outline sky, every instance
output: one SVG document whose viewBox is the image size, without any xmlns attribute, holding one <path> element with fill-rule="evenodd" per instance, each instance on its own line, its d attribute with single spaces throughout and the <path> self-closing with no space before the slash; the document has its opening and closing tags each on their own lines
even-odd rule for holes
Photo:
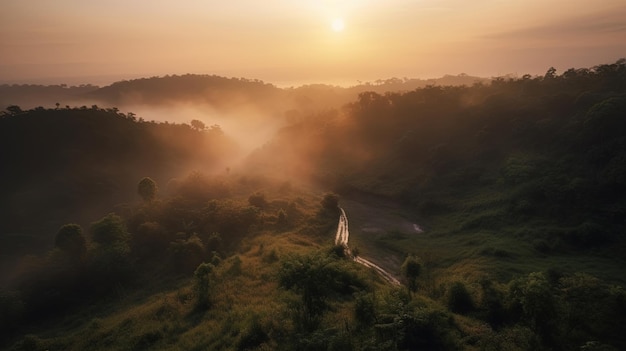
<svg viewBox="0 0 626 351">
<path fill-rule="evenodd" d="M 553 65 L 559 73 L 570 68 L 592 67 L 626 57 L 626 0 L 351 0 L 341 1 L 319 0 L 105 0 L 0 0 L 0 83 L 87 84 L 105 85 L 122 79 L 192 73 L 258 79 L 281 86 L 320 83 L 348 85 L 394 77 L 431 78 L 460 73 L 485 77 L 513 74 L 542 74 Z"/>
</svg>

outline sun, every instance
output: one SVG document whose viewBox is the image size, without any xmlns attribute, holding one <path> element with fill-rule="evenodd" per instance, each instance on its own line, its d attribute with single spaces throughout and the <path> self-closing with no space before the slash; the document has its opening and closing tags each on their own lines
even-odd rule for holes
<svg viewBox="0 0 626 351">
<path fill-rule="evenodd" d="M 345 26 L 345 24 L 342 18 L 336 18 L 334 19 L 333 20 L 331 26 L 334 32 L 340 32 L 344 30 Z"/>
</svg>

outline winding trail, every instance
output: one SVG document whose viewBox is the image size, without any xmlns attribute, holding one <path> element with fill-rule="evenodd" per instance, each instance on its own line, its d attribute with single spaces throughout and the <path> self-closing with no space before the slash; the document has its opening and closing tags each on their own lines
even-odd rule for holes
<svg viewBox="0 0 626 351">
<path fill-rule="evenodd" d="M 360 257 L 356 257 L 352 256 L 348 243 L 349 237 L 348 220 L 344 210 L 340 207 L 341 213 L 335 239 L 335 244 L 344 246 L 348 254 L 353 257 L 354 261 L 363 265 L 367 267 L 375 270 L 385 279 L 392 284 L 397 285 L 401 285 L 399 280 L 379 266 L 368 260 Z"/>
</svg>

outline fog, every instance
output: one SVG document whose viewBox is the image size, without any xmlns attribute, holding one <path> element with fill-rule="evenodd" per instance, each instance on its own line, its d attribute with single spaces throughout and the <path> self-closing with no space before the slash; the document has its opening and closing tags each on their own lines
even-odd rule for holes
<svg viewBox="0 0 626 351">
<path fill-rule="evenodd" d="M 182 124 L 190 124 L 192 120 L 198 120 L 205 124 L 207 128 L 219 127 L 226 135 L 234 139 L 238 146 L 242 155 L 247 154 L 255 148 L 265 143 L 274 135 L 277 130 L 285 125 L 287 119 L 283 116 L 271 115 L 261 111 L 253 106 L 242 106 L 233 111 L 223 112 L 204 104 L 177 104 L 173 105 L 156 107 L 146 105 L 126 106 L 121 107 L 126 110 L 131 111 L 144 120 Z"/>
</svg>

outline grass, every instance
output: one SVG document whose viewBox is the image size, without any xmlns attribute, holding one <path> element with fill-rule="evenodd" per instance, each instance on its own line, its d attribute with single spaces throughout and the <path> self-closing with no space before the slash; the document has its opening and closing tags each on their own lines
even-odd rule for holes
<svg viewBox="0 0 626 351">
<path fill-rule="evenodd" d="M 177 281 L 159 282 L 157 277 L 140 291 L 121 293 L 118 297 L 71 315 L 59 325 L 44 325 L 32 330 L 33 335 L 24 337 L 14 345 L 14 349 L 111 350 L 152 350 L 235 350 L 247 345 L 269 350 L 277 348 L 276 340 L 287 340 L 293 337 L 293 307 L 299 300 L 293 293 L 279 289 L 276 275 L 282 257 L 323 249 L 320 239 L 301 234 L 296 231 L 277 232 L 265 229 L 241 244 L 239 253 L 224 260 L 216 269 L 212 283 L 210 307 L 205 311 L 195 309 L 195 296 L 191 277 Z M 324 316 L 324 323 L 341 325 L 352 322 L 349 300 L 332 302 L 331 311 Z M 368 270 L 354 264 L 363 276 L 376 277 Z M 375 283 L 384 286 L 382 279 L 376 278 Z"/>
<path fill-rule="evenodd" d="M 513 221 L 505 210 L 510 196 L 514 196 L 514 190 L 508 193 L 494 190 L 490 192 L 458 194 L 459 198 L 452 198 L 451 194 L 443 194 L 437 200 L 448 210 L 420 218 L 426 222 L 419 222 L 409 209 L 404 209 L 397 205 L 376 203 L 370 206 L 351 199 L 342 199 L 341 203 L 347 213 L 350 225 L 350 245 L 358 247 L 362 257 L 377 257 L 376 262 L 390 272 L 398 272 L 405 254 L 414 253 L 421 257 L 428 272 L 422 283 L 436 290 L 436 286 L 457 280 L 475 284 L 482 279 L 496 280 L 502 283 L 531 272 L 556 269 L 565 273 L 584 272 L 614 283 L 626 285 L 626 278 L 623 274 L 626 263 L 619 255 L 610 255 L 604 249 L 578 251 L 551 249 L 551 239 L 544 234 L 561 230 L 538 220 L 530 222 L 520 220 L 518 225 L 509 224 Z M 416 233 L 411 227 L 413 221 L 427 229 L 424 233 Z"/>
<path fill-rule="evenodd" d="M 186 279 L 162 281 L 155 275 L 142 291 L 120 291 L 108 301 L 68 316 L 59 324 L 38 326 L 14 345 L 14 349 L 118 350 L 235 350 L 249 347 L 261 350 L 272 350 L 306 341 L 312 343 L 323 334 L 334 345 L 365 345 L 366 341 L 349 330 L 354 323 L 352 298 L 346 297 L 331 301 L 329 310 L 323 317 L 320 329 L 300 341 L 295 320 L 301 298 L 294 293 L 278 287 L 277 274 L 283 258 L 295 254 L 303 255 L 330 247 L 334 240 L 334 231 L 312 235 L 302 231 L 307 225 L 304 220 L 298 229 L 277 231 L 269 227 L 260 229 L 241 243 L 236 254 L 225 259 L 216 269 L 212 280 L 211 303 L 207 310 L 197 310 L 191 272 Z M 428 308 L 443 309 L 441 302 L 450 283 L 458 281 L 465 284 L 474 300 L 478 302 L 481 279 L 489 279 L 500 285 L 530 272 L 556 268 L 566 272 L 586 272 L 604 279 L 616 281 L 623 275 L 624 259 L 590 253 L 581 256 L 564 253 L 545 254 L 537 251 L 532 241 L 533 223 L 526 223 L 522 227 L 504 226 L 498 228 L 464 227 L 463 223 L 501 216 L 502 195 L 492 194 L 481 198 L 469 198 L 453 205 L 460 210 L 428 217 L 428 222 L 417 221 L 412 213 L 392 202 L 342 198 L 341 205 L 347 212 L 350 228 L 350 246 L 359 248 L 360 254 L 397 275 L 405 254 L 414 252 L 422 259 L 423 267 L 414 304 L 422 304 Z M 268 199 L 269 206 L 262 211 L 273 213 L 290 201 L 296 202 L 304 217 L 314 217 L 321 197 L 300 192 L 292 197 L 286 195 Z M 490 338 L 495 332 L 477 319 L 453 315 L 455 324 L 462 335 L 464 346 L 472 349 L 476 339 Z M 354 263 L 354 270 L 371 285 L 367 293 L 374 295 L 379 306 L 404 289 L 389 287 L 376 272 Z M 426 228 L 425 232 L 418 234 L 413 226 L 414 222 Z"/>
</svg>

